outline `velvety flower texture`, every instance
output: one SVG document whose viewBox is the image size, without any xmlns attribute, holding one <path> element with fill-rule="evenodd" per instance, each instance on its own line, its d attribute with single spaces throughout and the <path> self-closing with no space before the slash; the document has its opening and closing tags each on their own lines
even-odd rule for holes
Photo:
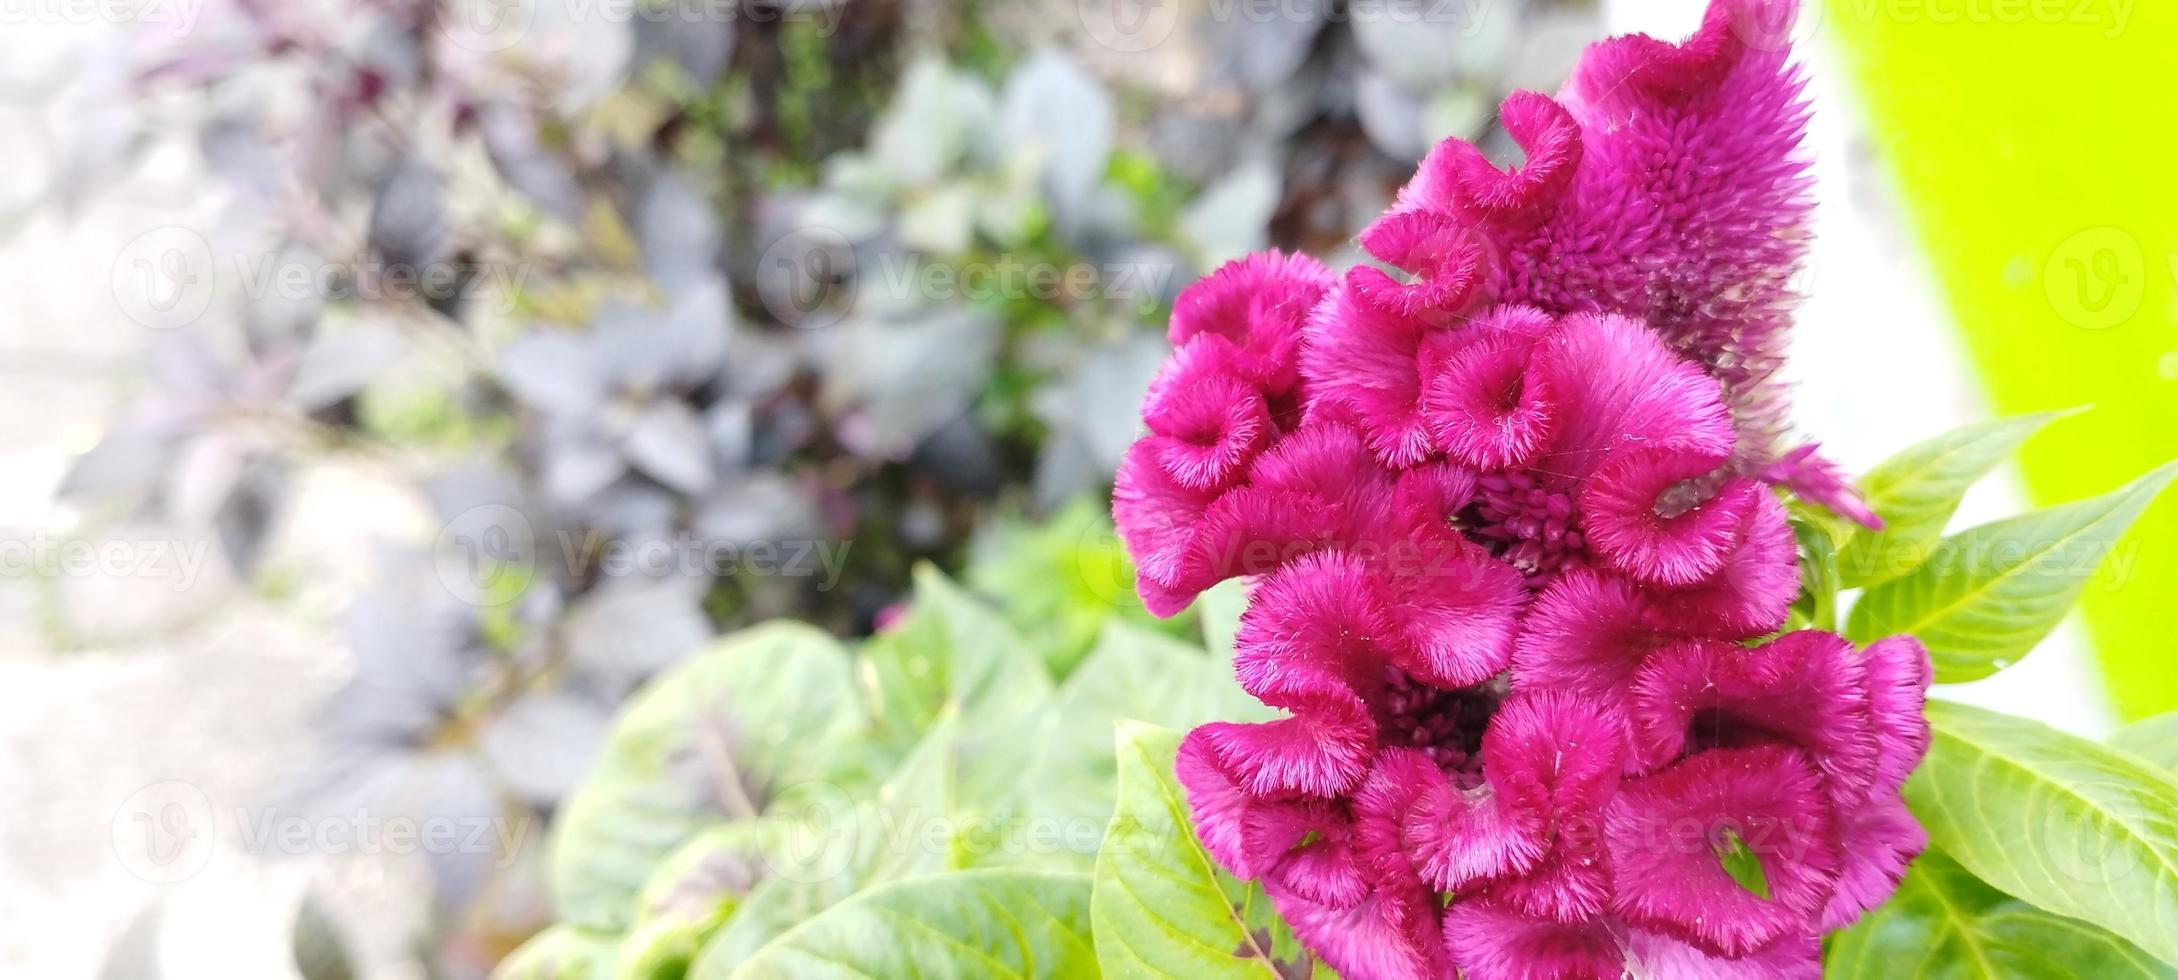
<svg viewBox="0 0 2178 980">
<path fill-rule="evenodd" d="M 1836 470 L 1804 451 L 1786 454 L 1785 397 L 1774 377 L 1783 359 L 1795 277 L 1806 255 L 1810 181 L 1801 144 L 1808 113 L 1799 72 L 1789 65 L 1780 30 L 1796 13 L 1793 0 L 1717 0 L 1694 38 L 1677 47 L 1641 35 L 1618 38 L 1589 48 L 1557 99 L 1531 92 L 1514 93 L 1501 105 L 1501 122 L 1526 152 L 1522 166 L 1501 172 L 1464 140 L 1447 140 L 1427 157 L 1390 212 L 1361 234 L 1368 253 L 1415 276 L 1409 284 L 1370 269 L 1355 283 L 1359 301 L 1405 312 L 1455 317 L 1477 306 L 1517 302 L 1555 314 L 1601 311 L 1637 318 L 1721 381 L 1738 426 L 1738 470 L 1785 483 L 1805 497 L 1871 524 L 1878 524 Z"/>
<path fill-rule="evenodd" d="M 1727 91 L 1756 63 L 1794 100 L 1770 53 L 1736 43 L 1730 16 L 1761 5 L 1724 2 L 1685 47 L 1625 38 L 1593 49 L 1568 92 L 1612 93 L 1570 103 L 1619 114 L 1616 128 L 1537 130 L 1516 106 L 1558 106 L 1517 95 L 1506 111 L 1529 162 L 1507 175 L 1443 149 L 1364 243 L 1413 275 L 1404 281 L 1365 266 L 1337 276 L 1310 259 L 1266 253 L 1224 267 L 1180 296 L 1170 331 L 1176 351 L 1144 403 L 1149 431 L 1122 465 L 1113 508 L 1151 610 L 1169 615 L 1224 578 L 1254 580 L 1235 646 L 1240 685 L 1287 716 L 1267 723 L 1202 725 L 1184 740 L 1177 765 L 1202 842 L 1234 874 L 1261 882 L 1304 941 L 1346 977 L 1809 977 L 1819 974 L 1819 937 L 1888 897 L 1925 838 L 1900 801 L 1900 786 L 1926 750 L 1927 655 L 1908 637 L 1860 648 L 1820 631 L 1775 636 L 1799 587 L 1794 538 L 1750 439 L 1734 357 L 1703 346 L 1772 327 L 1783 310 L 1746 290 L 1692 297 L 1697 284 L 1593 226 L 1552 226 L 1514 203 L 1583 186 L 1582 152 L 1609 162 L 1632 152 L 1595 147 L 1654 124 L 1652 166 L 1677 165 L 1686 127 L 1655 122 Z M 1471 232 L 1475 214 L 1505 221 L 1517 211 L 1548 268 L 1509 262 Z M 1719 220 L 1744 194 L 1705 176 L 1720 199 L 1702 220 Z M 1451 212 L 1415 206 L 1435 180 Z M 1785 177 L 1740 163 L 1746 180 L 1764 187 Z M 1749 243 L 1748 262 L 1797 257 Z M 1770 463 L 1814 466 L 1803 453 Z"/>
</svg>

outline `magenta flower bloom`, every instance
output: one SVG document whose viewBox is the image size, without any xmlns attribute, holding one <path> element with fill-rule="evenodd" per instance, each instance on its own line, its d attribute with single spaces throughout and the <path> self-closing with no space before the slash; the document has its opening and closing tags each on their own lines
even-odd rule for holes
<svg viewBox="0 0 2178 980">
<path fill-rule="evenodd" d="M 1769 391 L 1806 184 L 1792 156 L 1803 111 L 1781 57 L 1733 36 L 1734 18 L 1774 7 L 1726 0 L 1686 46 L 1623 38 L 1592 49 L 1561 104 L 1530 94 L 1507 101 L 1505 121 L 1529 152 L 1523 167 L 1501 174 L 1460 143 L 1440 148 L 1363 245 L 1413 278 L 1361 267 L 1337 278 L 1315 262 L 1268 253 L 1227 266 L 1182 294 L 1171 331 L 1177 350 L 1144 402 L 1149 433 L 1127 454 L 1113 508 L 1148 607 L 1167 616 L 1224 578 L 1255 581 L 1235 642 L 1241 687 L 1286 716 L 1269 722 L 1204 724 L 1184 739 L 1176 768 L 1206 849 L 1236 875 L 1260 881 L 1306 944 L 1347 977 L 1815 976 L 1821 937 L 1887 897 L 1926 840 L 1899 795 L 1929 741 L 1921 708 L 1931 669 L 1918 642 L 1898 637 L 1862 649 L 1826 632 L 1775 633 L 1799 589 L 1795 541 L 1770 481 L 1849 504 L 1836 473 L 1805 450 L 1775 453 L 1777 403 Z"/>
<path fill-rule="evenodd" d="M 1551 313 L 1608 312 L 1639 320 L 1722 382 L 1737 425 L 1738 470 L 1789 485 L 1802 496 L 1879 526 L 1836 470 L 1804 452 L 1786 453 L 1785 394 L 1773 380 L 1785 353 L 1794 277 L 1806 257 L 1810 180 L 1800 147 L 1807 117 L 1802 78 L 1766 29 L 1792 22 L 1794 0 L 1716 0 L 1695 37 L 1677 47 L 1645 36 L 1620 37 L 1591 47 L 1556 100 L 1534 92 L 1515 92 L 1501 105 L 1500 120 L 1526 153 L 1522 165 L 1500 172 L 1472 144 L 1450 139 L 1430 153 L 1393 208 L 1360 236 L 1368 253 L 1415 276 L 1405 284 L 1375 269 L 1356 270 L 1350 282 L 1357 301 L 1394 316 L 1442 323 L 1482 307 L 1515 302 Z M 1392 445 L 1377 447 L 1394 460 L 1426 446 L 1421 430 L 1404 430 Z"/>
</svg>

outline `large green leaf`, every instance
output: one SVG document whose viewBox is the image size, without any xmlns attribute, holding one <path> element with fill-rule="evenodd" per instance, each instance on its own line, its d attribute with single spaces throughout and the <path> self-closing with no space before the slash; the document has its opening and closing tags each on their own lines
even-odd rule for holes
<svg viewBox="0 0 2178 980">
<path fill-rule="evenodd" d="M 2178 712 L 2172 712 L 2134 723 L 2115 733 L 2109 740 L 2112 747 L 2134 754 L 2163 768 L 2166 772 L 2178 774 Z"/>
<path fill-rule="evenodd" d="M 2167 961 L 2178 962 L 2178 786 L 2139 759 L 2031 721 L 1961 705 L 1932 701 L 1927 708 L 1934 736 L 1928 757 L 1906 786 L 1906 799 L 1935 844 L 1988 884 L 2050 912 L 2099 925 Z"/>
<path fill-rule="evenodd" d="M 925 564 L 916 570 L 913 606 L 905 624 L 868 642 L 861 651 L 874 676 L 873 711 L 886 738 L 896 745 L 911 745 L 948 709 L 959 713 L 970 735 L 997 727 L 1029 710 L 1053 689 L 1044 666 L 996 609 L 958 587 L 935 569 Z"/>
<path fill-rule="evenodd" d="M 494 980 L 608 980 L 612 977 L 618 946 L 618 936 L 563 924 L 553 926 L 535 935 L 497 964 L 491 975 Z"/>
<path fill-rule="evenodd" d="M 639 896 L 633 923 L 619 945 L 616 975 L 633 979 L 682 974 L 709 936 L 734 913 L 742 900 L 766 873 L 763 852 L 769 822 L 751 819 L 714 826 L 700 832 L 661 863 Z"/>
<path fill-rule="evenodd" d="M 1228 665 L 1198 649 L 1120 622 L 1112 622 L 1085 663 L 1061 689 L 1052 709 L 1033 738 L 1036 754 L 1030 781 L 1020 782 L 1019 811 L 1039 825 L 1057 828 L 1071 845 L 1089 843 L 1088 857 L 1112 815 L 1116 770 L 1110 733 L 1116 720 L 1132 719 L 1181 730 L 1212 720 L 1247 720 L 1268 718 L 1272 713 L 1240 689 Z"/>
<path fill-rule="evenodd" d="M 1092 648 L 1106 621 L 1115 617 L 1175 635 L 1193 625 L 1187 616 L 1159 622 L 1145 610 L 1135 592 L 1135 569 L 1113 527 L 1106 499 L 1078 498 L 1037 525 L 1014 520 L 1000 521 L 974 541 L 965 581 L 978 593 L 990 598 L 1058 678 L 1068 676 Z"/>
<path fill-rule="evenodd" d="M 1105 977 L 1278 978 L 1307 972 L 1307 957 L 1272 909 L 1260 885 L 1239 882 L 1216 864 L 1192 832 L 1184 796 L 1173 774 L 1179 732 L 1123 722 L 1117 728 L 1117 807 L 1095 865 L 1091 912 L 1099 964 Z"/>
<path fill-rule="evenodd" d="M 705 827 L 726 821 L 756 820 L 774 804 L 808 795 L 829 796 L 868 781 L 868 759 L 857 736 L 865 726 L 848 656 L 830 637 L 808 626 L 780 622 L 737 633 L 652 681 L 625 707 L 592 773 L 570 798 L 554 830 L 550 879 L 563 922 L 615 933 L 631 924 L 640 891 L 661 861 Z"/>
<path fill-rule="evenodd" d="M 951 870 L 957 865 L 953 838 L 960 826 L 954 776 L 960 740 L 954 717 L 945 716 L 875 793 L 859 799 L 837 794 L 805 797 L 797 806 L 781 806 L 765 820 L 757 851 L 764 859 L 760 879 L 702 946 L 700 959 L 708 975 L 725 975 L 783 932 L 865 888 L 908 877 Z"/>
<path fill-rule="evenodd" d="M 1939 682 L 1962 682 L 1990 675 L 2026 654 L 2057 625 L 2132 522 L 2178 472 L 2178 463 L 2170 463 L 2111 493 L 1975 527 L 1943 540 L 1923 565 L 1908 574 L 1868 589 L 1852 610 L 1846 634 L 1863 643 L 1894 634 L 1913 634 L 1929 649 Z"/>
<path fill-rule="evenodd" d="M 2022 442 L 2063 413 L 2041 413 L 1966 426 L 1908 447 L 1870 470 L 1858 482 L 1868 504 L 1887 524 L 1881 532 L 1855 526 L 1837 555 L 1841 586 L 1849 588 L 1877 583 L 1901 576 L 1925 562 L 1967 490 L 2009 456 Z"/>
<path fill-rule="evenodd" d="M 986 868 L 912 878 L 860 893 L 779 934 L 729 973 L 709 973 L 708 958 L 699 961 L 693 980 L 777 978 L 962 977 L 1074 978 L 1096 976 L 1095 956 L 1089 933 L 1090 880 L 1078 873 Z"/>
<path fill-rule="evenodd" d="M 1988 886 L 1941 852 L 1933 850 L 1919 857 L 1891 900 L 1865 914 L 1858 924 L 1834 937 L 1826 957 L 1825 975 L 1835 980 L 2012 980 L 2029 977 L 2092 977 L 2101 980 L 2171 980 L 2178 972 L 2102 928 L 2041 910 Z"/>
<path fill-rule="evenodd" d="M 2006 415 L 2093 402 L 2095 411 L 2068 424 L 2064 439 L 2034 439 L 2021 454 L 2021 469 L 2032 498 L 2042 504 L 2080 499 L 2178 455 L 2178 400 L 2172 393 L 2174 327 L 2178 327 L 2178 283 L 2166 263 L 2178 250 L 2178 182 L 2170 179 L 2173 138 L 2169 118 L 2172 50 L 2178 49 L 2178 3 L 1891 3 L 1839 0 L 1801 6 L 1827 15 L 1823 36 L 1870 113 L 1860 125 L 1883 160 L 1962 341 L 1995 408 Z M 2169 683 L 2169 602 L 2178 581 L 2178 501 L 2165 500 L 2141 517 L 2135 539 L 2145 544 L 2116 588 L 2090 587 L 2081 602 L 2112 695 L 2128 719 L 2178 709 L 2178 685 Z M 2113 562 L 2103 582 L 2119 582 Z"/>
</svg>

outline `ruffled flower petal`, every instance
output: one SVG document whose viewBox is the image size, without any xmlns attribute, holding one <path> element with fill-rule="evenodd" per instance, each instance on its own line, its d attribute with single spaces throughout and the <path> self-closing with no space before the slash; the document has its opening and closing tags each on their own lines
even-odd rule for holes
<svg viewBox="0 0 2178 980">
<path fill-rule="evenodd" d="M 1627 963 L 1620 939 L 1608 922 L 1598 920 L 1564 923 L 1527 916 L 1512 908 L 1485 900 L 1456 903 L 1446 914 L 1443 928 L 1450 955 L 1473 980 L 1614 980 L 1626 976 Z M 1698 976 L 1694 974 L 1659 973 L 1654 976 Z"/>
<path fill-rule="evenodd" d="M 1650 776 L 1626 782 L 1608 814 L 1607 835 L 1614 884 L 1613 911 L 1633 925 L 1658 931 L 1727 957 L 1742 957 L 1807 927 L 1829 898 L 1840 871 L 1841 855 L 1816 763 L 1798 750 L 1777 744 L 1703 752 Z M 1767 895 L 1758 894 L 1733 876 L 1724 862 L 1737 847 L 1760 863 Z"/>
<path fill-rule="evenodd" d="M 1302 254 L 1286 255 L 1273 250 L 1231 261 L 1183 290 L 1176 299 L 1167 334 L 1175 348 L 1184 349 L 1196 338 L 1215 335 L 1235 349 L 1235 372 L 1270 396 L 1289 394 L 1298 381 L 1297 348 L 1308 315 L 1335 280 L 1331 272 L 1320 261 Z"/>
<path fill-rule="evenodd" d="M 1664 648 L 1648 659 L 1633 683 L 1632 722 L 1636 747 L 1645 765 L 1659 768 L 1690 750 L 1783 741 L 1811 752 L 1825 778 L 1827 793 L 1846 806 L 1864 798 L 1874 774 L 1879 745 L 1871 724 L 1865 670 L 1851 643 L 1833 634 L 1800 630 L 1753 649 L 1721 641 L 1688 641 Z"/>
</svg>

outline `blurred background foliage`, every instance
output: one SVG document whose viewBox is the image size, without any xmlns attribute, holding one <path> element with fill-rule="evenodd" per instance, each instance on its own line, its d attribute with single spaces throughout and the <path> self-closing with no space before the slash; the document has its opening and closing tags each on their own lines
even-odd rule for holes
<svg viewBox="0 0 2178 980">
<path fill-rule="evenodd" d="M 325 458 L 367 468 L 427 503 L 437 536 L 383 544 L 376 581 L 350 597 L 342 625 L 353 674 L 315 713 L 313 744 L 266 795 L 278 813 L 325 820 L 359 812 L 551 822 L 635 687 L 724 631 L 789 616 L 847 637 L 910 629 L 911 570 L 932 562 L 1001 605 L 1063 679 L 1113 615 L 1190 636 L 1194 618 L 1155 624 L 1140 610 L 1103 502 L 1165 344 L 1162 327 L 1177 289 L 1224 260 L 1270 245 L 1339 254 L 1437 140 L 1455 134 L 1510 155 L 1494 106 L 1513 87 L 1553 88 L 1601 23 L 1592 3 L 1540 0 L 1355 17 L 1340 0 L 1306 0 L 1235 18 L 1210 5 L 1180 6 L 1171 41 L 1132 51 L 1083 30 L 1091 4 L 882 0 L 647 0 L 617 19 L 595 4 L 525 1 L 507 18 L 466 0 L 293 3 L 208 2 L 185 32 L 147 24 L 99 52 L 95 125 L 77 125 L 42 203 L 75 209 L 164 138 L 192 146 L 216 184 L 216 219 L 162 237 L 126 271 L 146 287 L 123 311 L 156 331 L 146 384 L 69 472 L 61 492 L 87 515 L 83 535 L 145 519 L 212 533 L 235 578 L 275 601 L 296 575 L 268 547 L 303 472 Z M 430 855 L 435 927 L 420 955 L 455 976 L 485 967 L 547 920 L 539 859 L 467 852 Z"/>
</svg>

